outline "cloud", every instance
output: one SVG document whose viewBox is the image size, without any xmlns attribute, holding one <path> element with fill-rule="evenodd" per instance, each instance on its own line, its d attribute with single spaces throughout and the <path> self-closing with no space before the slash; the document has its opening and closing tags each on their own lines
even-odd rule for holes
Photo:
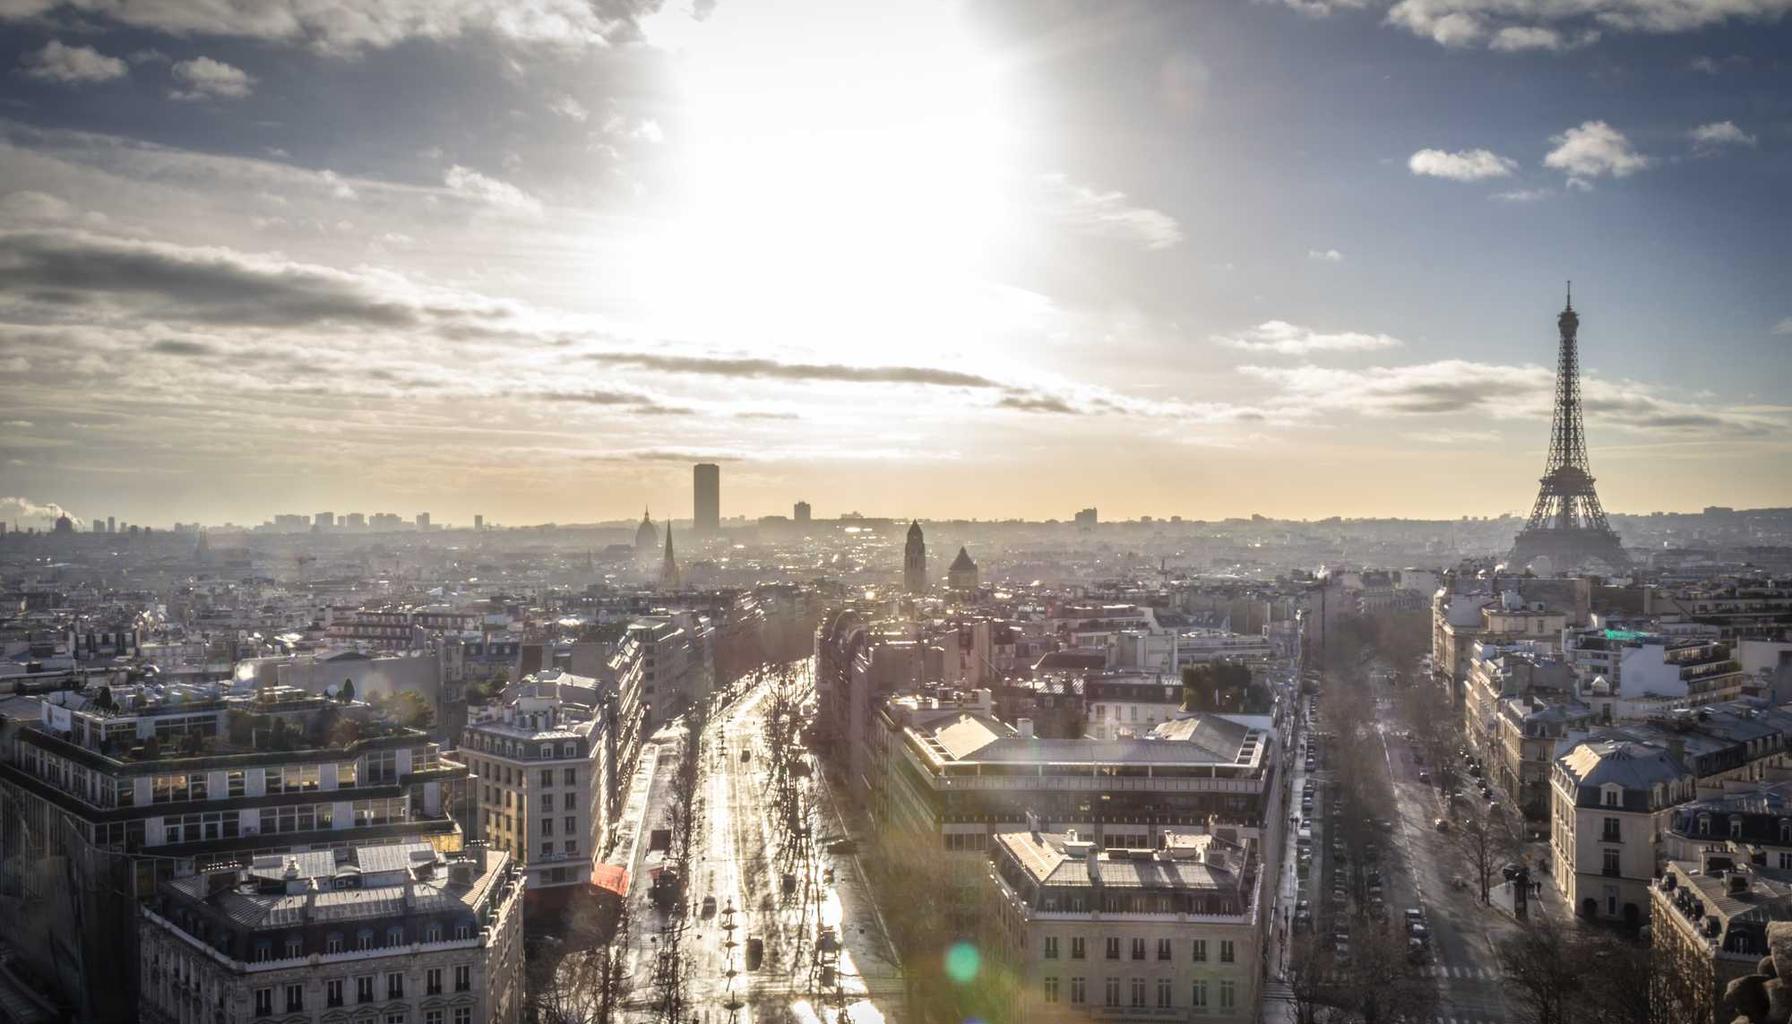
<svg viewBox="0 0 1792 1024">
<path fill-rule="evenodd" d="M 68 513 L 62 506 L 53 502 L 40 503 L 29 498 L 18 496 L 0 496 L 0 521 L 6 521 L 10 530 L 15 522 L 19 528 L 35 527 L 45 529 L 52 527 L 58 518 Z M 82 520 L 70 515 L 77 527 L 82 525 Z"/>
<path fill-rule="evenodd" d="M 1738 54 L 1733 54 L 1722 58 L 1717 58 L 1707 55 L 1696 56 L 1688 62 L 1688 69 L 1700 73 L 1715 76 L 1727 71 L 1747 68 L 1752 63 L 1748 57 Z"/>
<path fill-rule="evenodd" d="M 1416 175 L 1435 176 L 1461 182 L 1471 182 L 1508 176 L 1517 168 L 1517 162 L 1483 148 L 1453 152 L 1427 148 L 1415 152 L 1408 160 L 1409 171 Z"/>
<path fill-rule="evenodd" d="M 1419 415 L 1483 416 L 1491 420 L 1525 419 L 1548 420 L 1553 412 L 1554 370 L 1545 367 L 1487 364 L 1461 360 L 1447 360 L 1421 364 L 1360 369 L 1327 368 L 1308 365 L 1292 367 L 1240 366 L 1242 374 L 1276 385 L 1281 391 L 1277 404 L 1307 411 L 1342 411 L 1370 417 L 1395 417 Z M 1582 375 L 1582 406 L 1589 421 L 1636 431 L 1719 436 L 1760 436 L 1782 433 L 1792 426 L 1784 409 L 1725 408 L 1708 401 L 1689 403 L 1668 398 L 1644 383 Z"/>
<path fill-rule="evenodd" d="M 42 317 L 96 321 L 109 315 L 135 321 L 145 317 L 191 323 L 252 326 L 309 326 L 333 324 L 394 328 L 490 318 L 498 309 L 469 305 L 458 310 L 449 298 L 428 293 L 392 275 L 375 272 L 355 273 L 219 247 L 188 247 L 72 231 L 0 231 L 0 309 L 32 308 Z"/>
<path fill-rule="evenodd" d="M 513 185 L 487 176 L 460 165 L 454 165 L 445 175 L 444 184 L 455 194 L 473 202 L 500 210 L 532 216 L 540 215 L 543 206 L 539 200 Z"/>
<path fill-rule="evenodd" d="M 324 53 L 346 55 L 369 49 L 385 49 L 413 39 L 444 41 L 480 34 L 512 42 L 562 49 L 587 49 L 640 39 L 639 19 L 661 7 L 659 0 L 329 0 L 235 0 L 221 3 L 113 2 L 73 2 L 85 17 L 103 17 L 120 24 L 180 36 L 227 36 L 305 46 Z M 39 18 L 60 4 L 55 0 L 13 0 L 0 6 L 0 20 Z"/>
<path fill-rule="evenodd" d="M 33 190 L 24 190 L 7 194 L 0 202 L 0 215 L 10 221 L 55 222 L 69 219 L 74 213 L 69 203 L 57 196 Z"/>
<path fill-rule="evenodd" d="M 1772 329 L 1772 334 L 1782 336 L 1792 335 L 1792 317 L 1788 317 L 1778 322 Z"/>
<path fill-rule="evenodd" d="M 1554 190 L 1549 188 L 1531 188 L 1529 189 L 1517 189 L 1494 193 L 1490 198 L 1497 201 L 1513 203 L 1528 203 L 1541 201 L 1555 195 Z"/>
<path fill-rule="evenodd" d="M 585 122 L 589 116 L 588 110 L 574 98 L 569 95 L 562 95 L 549 104 L 548 109 L 552 112 L 577 122 Z"/>
<path fill-rule="evenodd" d="M 1367 5 L 1367 0 L 1281 0 L 1284 5 L 1309 16 L 1324 17 L 1340 10 L 1359 10 Z"/>
<path fill-rule="evenodd" d="M 1180 226 L 1174 218 L 1157 210 L 1131 204 L 1126 194 L 1118 191 L 1102 191 L 1069 181 L 1063 174 L 1047 174 L 1040 179 L 1046 214 L 1080 234 L 1129 242 L 1151 250 L 1170 248 L 1180 243 L 1184 237 Z"/>
<path fill-rule="evenodd" d="M 1649 167 L 1653 161 L 1636 152 L 1626 136 L 1603 121 L 1588 121 L 1550 139 L 1557 146 L 1544 157 L 1544 166 L 1568 173 L 1570 187 L 1583 188 L 1590 187 L 1591 179 L 1608 175 L 1614 178 L 1622 178 Z"/>
<path fill-rule="evenodd" d="M 1310 248 L 1307 252 L 1307 257 L 1311 260 L 1324 262 L 1339 263 L 1344 261 L 1344 256 L 1339 250 L 1332 248 L 1320 250 Z"/>
<path fill-rule="evenodd" d="M 1052 395 L 1016 393 L 1003 396 L 995 402 L 996 407 L 1020 411 L 1072 415 L 1079 415 L 1084 412 L 1061 397 Z"/>
<path fill-rule="evenodd" d="M 1727 120 L 1703 124 L 1695 128 L 1689 133 L 1693 143 L 1694 151 L 1702 155 L 1709 155 L 1727 146 L 1739 146 L 1754 147 L 1758 141 L 1756 136 L 1744 132 L 1732 121 Z"/>
<path fill-rule="evenodd" d="M 1555 29 L 1538 26 L 1508 26 L 1495 31 L 1488 44 L 1490 49 L 1503 52 L 1541 51 L 1550 52 L 1561 52 L 1589 45 L 1598 40 L 1600 34 L 1596 31 L 1585 31 L 1571 37 Z"/>
<path fill-rule="evenodd" d="M 170 93 L 170 97 L 181 100 L 222 99 L 241 99 L 250 95 L 255 79 L 242 69 L 205 56 L 172 64 L 171 74 L 180 87 Z"/>
<path fill-rule="evenodd" d="M 1563 50 L 1591 43 L 1604 31 L 1668 34 L 1693 31 L 1732 21 L 1770 21 L 1792 11 L 1792 0 L 1584 0 L 1400 0 L 1388 10 L 1384 22 L 1445 46 L 1458 47 L 1486 44 L 1497 51 Z"/>
<path fill-rule="evenodd" d="M 175 339 L 165 339 L 156 342 L 149 346 L 149 350 L 156 353 L 188 357 L 216 356 L 220 351 L 211 344 L 189 340 Z"/>
<path fill-rule="evenodd" d="M 98 83 L 123 77 L 129 72 L 126 63 L 121 59 L 104 55 L 89 46 L 69 46 L 57 40 L 51 40 L 41 50 L 26 54 L 21 61 L 20 68 L 27 77 L 65 84 Z"/>
<path fill-rule="evenodd" d="M 599 352 L 590 357 L 606 364 L 631 366 L 663 373 L 708 375 L 748 379 L 769 379 L 902 384 L 980 388 L 1003 388 L 1002 384 L 989 378 L 960 371 L 922 367 L 800 363 L 784 362 L 767 358 L 664 355 L 626 352 Z"/>
<path fill-rule="evenodd" d="M 1303 355 L 1318 352 L 1372 351 L 1398 347 L 1403 343 L 1389 335 L 1354 332 L 1325 333 L 1279 320 L 1270 320 L 1237 334 L 1213 336 L 1213 340 L 1228 347 L 1245 351 L 1289 355 Z"/>
</svg>

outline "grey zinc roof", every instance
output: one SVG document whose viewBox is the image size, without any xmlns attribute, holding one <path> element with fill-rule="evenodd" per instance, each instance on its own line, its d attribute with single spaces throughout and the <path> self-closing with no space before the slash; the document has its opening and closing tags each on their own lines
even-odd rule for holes
<svg viewBox="0 0 1792 1024">
<path fill-rule="evenodd" d="M 1687 771 L 1672 754 L 1662 748 L 1627 740 L 1605 739 L 1580 743 L 1558 761 L 1580 787 L 1598 787 L 1615 784 L 1630 790 L 1648 791 L 1656 784 L 1670 782 L 1685 775 Z"/>
</svg>

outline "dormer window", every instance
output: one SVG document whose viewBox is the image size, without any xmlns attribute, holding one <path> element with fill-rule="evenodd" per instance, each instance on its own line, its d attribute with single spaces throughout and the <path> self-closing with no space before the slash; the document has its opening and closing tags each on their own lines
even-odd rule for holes
<svg viewBox="0 0 1792 1024">
<path fill-rule="evenodd" d="M 1602 787 L 1601 799 L 1602 805 L 1606 807 L 1620 807 L 1622 789 L 1614 784 Z"/>
<path fill-rule="evenodd" d="M 1741 838 L 1743 829 L 1743 820 L 1738 816 L 1734 816 L 1729 819 L 1731 838 Z"/>
<path fill-rule="evenodd" d="M 1709 836 L 1711 832 L 1711 820 L 1709 814 L 1699 814 L 1697 821 L 1698 834 L 1702 836 Z"/>
<path fill-rule="evenodd" d="M 1792 819 L 1780 819 L 1778 825 L 1779 838 L 1782 845 L 1792 845 Z"/>
</svg>

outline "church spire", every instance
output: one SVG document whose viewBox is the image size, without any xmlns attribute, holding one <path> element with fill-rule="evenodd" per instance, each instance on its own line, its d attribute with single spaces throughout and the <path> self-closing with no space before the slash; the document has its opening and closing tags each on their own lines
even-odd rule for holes
<svg viewBox="0 0 1792 1024">
<path fill-rule="evenodd" d="M 666 532 L 664 554 L 661 571 L 661 584 L 663 589 L 674 590 L 679 587 L 679 572 L 675 557 L 671 527 L 668 521 Z"/>
</svg>

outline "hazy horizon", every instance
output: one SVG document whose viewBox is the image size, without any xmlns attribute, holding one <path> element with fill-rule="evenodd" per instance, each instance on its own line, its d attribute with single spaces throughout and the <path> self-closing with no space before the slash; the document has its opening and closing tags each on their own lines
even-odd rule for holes
<svg viewBox="0 0 1792 1024">
<path fill-rule="evenodd" d="M 135 522 L 260 522 L 278 512 L 430 512 L 438 521 L 585 522 L 690 513 L 690 463 L 721 463 L 723 516 L 785 514 L 802 498 L 818 515 L 1061 520 L 1092 504 L 1104 517 L 1452 518 L 1526 513 L 1543 472 L 1563 281 L 1575 281 L 1591 464 L 1606 508 L 1617 513 L 1792 506 L 1792 201 L 1792 29 L 1783 0 L 1703 7 L 1664 0 L 1159 3 L 638 2 L 456 0 L 222 8 L 202 18 L 178 5 L 84 7 L 33 0 L 0 10 L 0 61 L 8 70 L 0 146 L 0 496 Z"/>
</svg>

